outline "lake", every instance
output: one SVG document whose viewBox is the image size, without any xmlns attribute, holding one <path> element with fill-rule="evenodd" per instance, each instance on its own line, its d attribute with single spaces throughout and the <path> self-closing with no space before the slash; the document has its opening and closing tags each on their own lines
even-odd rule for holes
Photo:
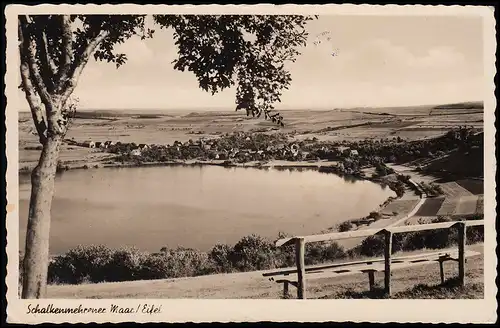
<svg viewBox="0 0 500 328">
<path fill-rule="evenodd" d="M 168 166 L 164 167 L 108 168 L 66 171 L 56 177 L 56 190 L 52 210 L 50 254 L 60 254 L 80 244 L 103 244 L 113 248 L 124 246 L 133 246 L 146 251 L 158 251 L 164 246 L 171 248 L 179 246 L 208 250 L 217 243 L 227 243 L 232 245 L 245 236 L 255 234 L 275 239 L 281 231 L 292 235 L 317 233 L 346 220 L 365 216 L 388 198 L 395 195 L 393 191 L 368 181 L 349 179 L 313 170 L 288 170 L 241 168 L 228 168 L 216 166 Z M 24 249 L 30 190 L 29 176 L 20 176 L 20 250 Z"/>
</svg>

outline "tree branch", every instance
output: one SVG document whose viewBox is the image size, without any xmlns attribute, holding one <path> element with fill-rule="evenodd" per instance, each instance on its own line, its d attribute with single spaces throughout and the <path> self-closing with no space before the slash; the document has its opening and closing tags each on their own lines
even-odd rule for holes
<svg viewBox="0 0 500 328">
<path fill-rule="evenodd" d="M 37 38 L 40 49 L 40 57 L 42 73 L 42 77 L 44 77 L 44 82 L 49 92 L 54 90 L 55 86 L 55 79 L 57 72 L 57 68 L 54 61 L 51 57 L 48 47 L 48 42 L 46 32 L 43 30 L 41 34 L 37 34 Z"/>
<path fill-rule="evenodd" d="M 64 83 L 63 81 L 66 79 L 71 69 L 71 66 L 74 60 L 73 49 L 72 33 L 70 15 L 63 15 L 61 19 L 62 41 L 61 64 L 59 78 L 60 76 L 60 83 Z"/>
<path fill-rule="evenodd" d="M 51 57 L 48 47 L 48 41 L 46 31 L 45 33 L 45 29 L 42 33 L 43 50 L 47 64 L 53 76 L 55 76 L 57 72 L 57 66 L 54 61 Z"/>
<path fill-rule="evenodd" d="M 19 48 L 22 60 L 24 59 L 29 69 L 30 75 L 30 81 L 34 82 L 36 90 L 45 106 L 47 111 L 51 110 L 52 100 L 49 94 L 41 76 L 35 60 L 36 54 L 36 49 L 34 45 L 30 40 L 29 35 L 26 31 L 27 24 L 28 24 L 26 16 L 19 16 L 18 26 L 19 40 Z"/>
<path fill-rule="evenodd" d="M 39 99 L 35 93 L 35 89 L 31 83 L 30 72 L 29 67 L 26 61 L 26 57 L 23 52 L 23 43 L 21 34 L 20 32 L 21 40 L 19 44 L 20 56 L 21 61 L 20 68 L 21 78 L 24 91 L 33 119 L 39 138 L 40 144 L 45 144 L 47 137 L 46 138 L 47 125 L 44 118 L 41 105 Z"/>
<path fill-rule="evenodd" d="M 59 91 L 62 96 L 63 102 L 71 95 L 75 88 L 82 71 L 85 66 L 90 58 L 90 57 L 97 47 L 109 34 L 109 31 L 101 30 L 97 36 L 90 40 L 87 46 L 74 62 L 68 76 L 65 80 L 61 80 L 61 83 Z"/>
</svg>

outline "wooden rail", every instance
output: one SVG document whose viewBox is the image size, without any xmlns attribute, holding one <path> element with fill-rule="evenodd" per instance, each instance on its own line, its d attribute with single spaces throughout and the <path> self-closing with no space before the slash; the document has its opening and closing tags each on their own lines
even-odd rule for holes
<svg viewBox="0 0 500 328">
<path fill-rule="evenodd" d="M 305 275 L 306 271 L 305 264 L 305 244 L 312 242 L 330 241 L 363 237 L 368 237 L 374 235 L 383 235 L 385 241 L 384 254 L 385 294 L 391 295 L 391 264 L 392 246 L 393 234 L 400 233 L 422 231 L 440 229 L 448 229 L 458 227 L 459 231 L 458 253 L 459 273 L 458 277 L 461 286 L 465 286 L 465 261 L 466 229 L 467 227 L 484 225 L 484 220 L 470 220 L 468 221 L 455 221 L 438 223 L 381 228 L 382 229 L 370 229 L 354 231 L 323 234 L 316 235 L 300 236 L 280 239 L 276 243 L 277 247 L 295 244 L 295 254 L 297 269 L 297 297 L 300 299 L 306 299 L 306 288 Z"/>
</svg>

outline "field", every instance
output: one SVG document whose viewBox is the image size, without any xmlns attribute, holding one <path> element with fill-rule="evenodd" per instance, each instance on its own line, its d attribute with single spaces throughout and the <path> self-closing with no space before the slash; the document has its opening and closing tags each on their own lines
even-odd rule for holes
<svg viewBox="0 0 500 328">
<path fill-rule="evenodd" d="M 262 272 L 256 272 L 210 275 L 197 277 L 161 280 L 77 285 L 52 285 L 48 287 L 48 298 L 54 298 L 204 298 L 208 299 L 225 298 L 276 299 L 282 296 L 282 287 L 262 277 Z M 482 254 L 471 258 L 467 262 L 466 272 L 467 278 L 465 288 L 449 288 L 445 286 L 439 286 L 439 267 L 437 263 L 418 266 L 394 271 L 392 279 L 392 288 L 394 292 L 394 298 L 484 298 L 483 275 L 484 258 Z M 368 291 L 368 280 L 365 274 L 346 276 L 307 281 L 307 292 L 308 298 L 364 298 L 373 297 Z M 445 277 L 450 278 L 457 275 L 457 264 L 452 261 L 445 264 Z M 375 276 L 376 285 L 383 285 L 383 274 L 378 272 Z M 472 250 L 483 252 L 483 245 L 473 245 Z M 291 287 L 290 291 L 294 294 L 295 290 Z"/>
<path fill-rule="evenodd" d="M 153 144 L 171 144 L 176 140 L 184 142 L 190 139 L 195 140 L 201 137 L 216 137 L 221 134 L 239 131 L 273 133 L 277 131 L 285 133 L 298 140 L 315 137 L 320 140 L 351 140 L 392 138 L 398 136 L 407 140 L 414 140 L 441 135 L 453 127 L 464 125 L 482 128 L 482 109 L 465 104 L 465 108 L 437 109 L 433 106 L 402 107 L 394 108 L 370 108 L 319 110 L 285 110 L 280 112 L 284 116 L 285 127 L 279 129 L 271 121 L 248 117 L 243 113 L 230 110 L 224 111 L 191 112 L 151 110 L 147 111 L 119 110 L 82 110 L 77 113 L 66 137 L 81 142 L 88 140 L 97 141 L 114 141 Z M 39 145 L 30 113 L 19 112 L 19 166 L 21 170 L 28 170 L 36 165 L 40 151 L 36 149 Z M 97 163 L 108 156 L 92 149 L 63 145 L 60 159 L 64 163 Z"/>
<path fill-rule="evenodd" d="M 404 199 L 396 200 L 388 204 L 381 212 L 382 214 L 389 215 L 394 215 L 398 216 L 399 214 L 403 214 L 403 215 L 411 211 L 417 204 L 420 200 L 421 199 L 415 198 L 411 199 Z"/>
</svg>

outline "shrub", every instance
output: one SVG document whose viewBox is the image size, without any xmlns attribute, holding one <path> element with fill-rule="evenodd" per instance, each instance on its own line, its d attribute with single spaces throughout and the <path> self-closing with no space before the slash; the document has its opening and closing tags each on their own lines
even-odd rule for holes
<svg viewBox="0 0 500 328">
<path fill-rule="evenodd" d="M 376 221 L 382 219 L 382 214 L 378 212 L 374 211 L 373 211 L 369 213 L 368 218 L 372 218 L 376 220 Z"/>
<path fill-rule="evenodd" d="M 295 266 L 295 247 L 292 245 L 276 248 L 272 242 L 259 236 L 252 235 L 243 238 L 232 247 L 225 244 L 215 245 L 209 253 L 192 249 L 179 247 L 175 249 L 162 248 L 160 252 L 151 254 L 141 252 L 133 248 L 124 248 L 117 250 L 111 250 L 104 246 L 79 246 L 60 256 L 55 257 L 49 264 L 48 283 L 80 284 L 86 282 L 123 281 L 145 279 L 160 279 L 202 275 L 217 272 L 248 271 L 270 269 L 280 267 Z M 371 257 L 383 255 L 385 243 L 382 235 L 368 236 L 359 246 L 346 251 L 335 242 L 307 243 L 305 249 L 305 259 L 306 265 L 321 263 L 343 258 L 365 256 Z M 425 248 L 433 249 L 449 247 L 457 242 L 458 229 L 441 229 L 400 234 L 393 235 L 392 252 L 415 250 Z M 484 226 L 468 227 L 467 234 L 467 243 L 475 243 L 484 240 Z M 447 222 L 453 218 L 444 216 L 433 219 L 430 223 Z M 22 284 L 23 269 L 22 255 L 20 255 L 20 287 Z M 470 219 L 483 219 L 482 214 L 468 217 Z M 372 212 L 369 217 L 377 217 L 378 212 Z M 287 236 L 280 234 L 279 239 Z"/>
<path fill-rule="evenodd" d="M 79 246 L 69 251 L 64 255 L 55 257 L 49 265 L 48 280 L 52 283 L 63 283 L 76 284 L 84 282 L 99 282 L 106 281 L 106 274 L 109 262 L 112 260 L 113 251 L 105 246 L 99 245 L 91 245 L 89 246 Z"/>
<path fill-rule="evenodd" d="M 169 278 L 171 274 L 168 263 L 169 259 L 164 253 L 156 253 L 148 255 L 144 258 L 141 264 L 141 268 L 140 275 L 142 279 L 162 279 Z"/>
<path fill-rule="evenodd" d="M 245 271 L 269 269 L 276 266 L 273 257 L 275 247 L 272 243 L 259 236 L 253 234 L 243 238 L 237 243 L 235 245 L 231 254 L 231 261 L 234 267 L 241 271 Z"/>
<path fill-rule="evenodd" d="M 214 263 L 218 272 L 232 272 L 234 268 L 232 263 L 230 259 L 234 256 L 232 254 L 233 250 L 232 247 L 226 244 L 216 244 L 209 253 L 209 257 Z"/>
<path fill-rule="evenodd" d="M 107 262 L 107 264 L 105 268 L 106 272 L 106 281 L 125 281 L 141 279 L 141 269 L 142 263 L 148 255 L 134 248 L 121 248 L 121 249 L 114 251 L 111 257 L 111 260 Z"/>
<path fill-rule="evenodd" d="M 484 226 L 476 226 L 474 227 L 468 227 L 467 230 L 466 234 L 467 244 L 472 244 L 482 242 L 484 241 Z"/>
<path fill-rule="evenodd" d="M 207 253 L 193 249 L 178 247 L 179 248 L 166 250 L 158 254 L 153 254 L 148 256 L 143 264 L 143 267 L 148 268 L 157 276 L 164 278 L 174 278 L 188 276 L 196 276 L 215 272 L 215 266 Z"/>
<path fill-rule="evenodd" d="M 361 255 L 370 256 L 370 257 L 383 255 L 384 251 L 384 244 L 385 244 L 383 236 L 373 235 L 374 236 L 370 236 L 363 240 L 360 247 L 360 253 Z"/>
<path fill-rule="evenodd" d="M 195 249 L 185 248 L 180 247 L 174 250 L 169 253 L 169 261 L 177 264 L 178 269 L 177 277 L 186 276 L 195 276 L 207 274 L 215 272 L 215 265 L 210 259 L 206 252 L 199 251 Z"/>
<path fill-rule="evenodd" d="M 350 221 L 343 221 L 338 227 L 338 231 L 341 232 L 346 232 L 351 230 L 356 226 Z"/>
</svg>

